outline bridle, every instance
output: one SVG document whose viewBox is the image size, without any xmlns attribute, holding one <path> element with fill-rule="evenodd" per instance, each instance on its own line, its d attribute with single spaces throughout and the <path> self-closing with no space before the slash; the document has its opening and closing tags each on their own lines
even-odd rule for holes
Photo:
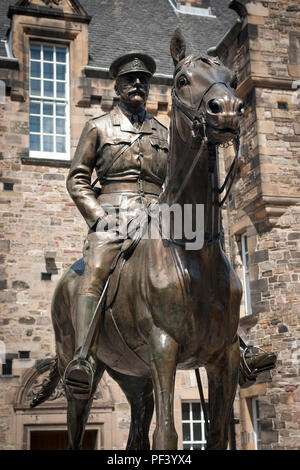
<svg viewBox="0 0 300 470">
<path fill-rule="evenodd" d="M 205 95 L 217 84 L 222 84 L 229 88 L 225 82 L 214 82 L 208 86 L 202 95 L 198 105 L 194 107 L 188 105 L 182 102 L 178 96 L 174 86 L 171 93 L 173 108 L 173 114 L 176 107 L 182 114 L 183 114 L 190 128 L 191 136 L 193 138 L 200 136 L 202 140 L 200 148 L 195 157 L 173 201 L 173 204 L 177 202 L 188 182 L 194 170 L 202 155 L 205 145 L 214 146 L 216 150 L 218 144 L 211 144 L 208 140 L 206 131 L 207 123 L 204 112 L 201 109 Z M 239 155 L 240 142 L 239 129 L 237 134 L 233 139 L 233 143 L 235 151 L 235 156 L 222 186 L 215 189 L 218 195 L 222 194 L 226 188 L 228 182 L 229 183 L 225 194 L 220 203 L 218 200 L 219 209 L 223 206 L 229 194 L 237 172 Z M 214 172 L 216 156 L 216 151 L 215 152 L 215 158 L 209 158 L 209 163 L 208 168 L 210 173 Z M 210 151 L 208 155 L 212 155 L 213 151 Z M 176 126 L 176 119 L 174 119 L 175 124 Z"/>
<path fill-rule="evenodd" d="M 221 145 L 209 142 L 206 131 L 207 123 L 204 111 L 201 111 L 205 95 L 209 92 L 214 85 L 219 84 L 223 84 L 228 88 L 227 84 L 223 82 L 214 82 L 208 86 L 202 95 L 198 105 L 194 107 L 188 105 L 182 102 L 178 96 L 174 86 L 171 93 L 172 98 L 173 120 L 176 125 L 175 109 L 178 109 L 183 115 L 190 129 L 190 137 L 186 143 L 186 146 L 192 138 L 201 137 L 202 139 L 200 147 L 194 158 L 186 175 L 171 204 L 176 204 L 192 175 L 193 171 L 200 160 L 204 151 L 204 147 L 207 146 L 208 152 L 208 168 L 210 183 L 212 191 L 212 206 L 213 214 L 215 205 L 220 209 L 224 204 L 229 194 L 237 172 L 238 166 L 238 162 L 240 155 L 239 150 L 240 146 L 239 131 L 233 139 L 233 143 L 235 151 L 235 156 L 229 170 L 221 187 L 217 188 L 214 187 L 214 179 L 215 165 L 217 158 L 217 147 Z M 219 231 L 214 237 L 212 228 L 212 237 L 205 236 L 205 244 L 210 245 L 222 239 L 222 231 Z M 169 239 L 170 242 L 180 245 L 185 245 L 185 241 Z M 218 197 L 227 189 L 220 202 Z M 212 215 L 212 224 L 214 219 Z M 177 128 L 177 133 L 179 133 Z"/>
<path fill-rule="evenodd" d="M 204 98 L 211 88 L 217 84 L 223 84 L 228 88 L 226 82 L 215 82 L 210 84 L 207 88 L 203 93 L 200 100 L 198 105 L 194 107 L 188 105 L 182 102 L 178 96 L 175 87 L 172 88 L 171 97 L 172 95 L 173 110 L 175 107 L 182 112 L 187 119 L 192 132 L 192 136 L 196 138 L 196 132 L 200 125 L 206 125 L 205 113 L 202 111 L 200 111 L 203 103 Z"/>
</svg>

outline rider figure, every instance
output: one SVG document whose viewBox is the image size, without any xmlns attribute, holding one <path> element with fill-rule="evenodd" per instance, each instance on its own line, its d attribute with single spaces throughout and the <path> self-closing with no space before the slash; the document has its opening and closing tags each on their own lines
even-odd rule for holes
<svg viewBox="0 0 300 470">
<path fill-rule="evenodd" d="M 86 361 L 80 360 L 80 349 L 84 341 L 89 325 L 113 262 L 120 253 L 126 240 L 120 233 L 119 207 L 126 196 L 127 211 L 134 220 L 152 203 L 157 201 L 165 178 L 168 150 L 168 129 L 146 112 L 145 107 L 149 92 L 150 80 L 156 69 L 155 60 L 141 52 L 133 52 L 120 57 L 113 62 L 110 68 L 111 76 L 116 79 L 115 88 L 116 93 L 120 98 L 120 104 L 109 113 L 88 122 L 83 131 L 67 179 L 67 189 L 90 228 L 83 250 L 85 270 L 77 297 L 75 317 L 76 341 L 76 348 L 74 360 L 67 368 L 65 376 L 67 385 L 74 388 L 82 384 L 83 389 L 91 386 L 93 369 L 92 358 L 88 357 Z M 91 175 L 95 168 L 102 190 L 98 198 L 91 186 Z M 114 221 L 107 207 L 116 208 L 116 216 Z"/>
<path fill-rule="evenodd" d="M 125 237 L 120 233 L 120 219 L 118 211 L 124 195 L 131 213 L 132 220 L 139 217 L 152 202 L 157 202 L 165 178 L 168 152 L 168 130 L 153 117 L 146 112 L 145 107 L 149 92 L 150 80 L 156 69 L 155 60 L 141 52 L 133 52 L 120 57 L 113 62 L 110 68 L 111 76 L 116 80 L 115 90 L 120 99 L 120 104 L 107 114 L 89 121 L 84 128 L 67 179 L 67 188 L 72 198 L 89 226 L 89 232 L 84 245 L 83 255 L 85 268 L 78 293 L 74 312 L 76 340 L 74 357 L 67 367 L 65 375 L 65 382 L 78 397 L 86 397 L 90 392 L 93 379 L 93 358 L 91 353 L 82 360 L 81 350 L 88 332 L 91 319 L 97 308 L 99 300 L 113 263 L 124 248 Z M 257 367 L 265 364 L 268 354 L 260 354 L 253 356 L 245 344 L 241 340 L 241 349 L 246 352 L 241 357 L 241 367 L 249 377 Z M 97 178 L 101 185 L 101 190 L 96 193 L 91 184 L 92 170 L 96 170 Z M 110 207 L 116 208 L 116 216 L 113 221 L 108 209 Z"/>
</svg>

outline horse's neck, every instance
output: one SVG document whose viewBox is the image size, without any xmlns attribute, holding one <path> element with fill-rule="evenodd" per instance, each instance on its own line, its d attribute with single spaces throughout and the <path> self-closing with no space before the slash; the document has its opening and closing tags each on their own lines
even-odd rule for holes
<svg viewBox="0 0 300 470">
<path fill-rule="evenodd" d="M 182 192 L 180 190 L 184 179 L 190 168 L 193 161 L 201 146 L 201 140 L 194 141 L 192 146 L 191 141 L 185 142 L 181 139 L 176 127 L 171 122 L 170 133 L 170 148 L 166 182 L 166 189 L 161 199 L 162 202 L 172 206 L 175 202 L 181 206 L 183 214 L 187 205 L 192 206 L 195 214 L 196 212 L 196 205 L 204 205 L 204 230 L 206 238 L 213 239 L 216 237 L 219 231 L 219 208 L 216 202 L 217 193 L 212 194 L 212 179 L 215 189 L 217 186 L 217 178 L 216 169 L 212 176 L 208 170 L 208 152 L 207 145 L 204 145 L 201 157 L 185 186 Z"/>
</svg>

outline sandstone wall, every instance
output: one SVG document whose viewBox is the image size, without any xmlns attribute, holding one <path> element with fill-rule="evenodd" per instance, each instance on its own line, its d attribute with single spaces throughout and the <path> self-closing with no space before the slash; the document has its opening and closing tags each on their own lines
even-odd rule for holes
<svg viewBox="0 0 300 470">
<path fill-rule="evenodd" d="M 248 240 L 252 315 L 245 316 L 243 307 L 241 325 L 247 333 L 250 343 L 269 351 L 273 350 L 278 356 L 278 367 L 272 373 L 266 372 L 260 379 L 265 388 L 250 387 L 247 391 L 241 391 L 242 448 L 253 448 L 253 425 L 251 430 L 245 409 L 250 406 L 253 398 L 258 398 L 260 410 L 261 444 L 263 449 L 299 449 L 299 326 L 299 241 L 299 199 L 300 181 L 299 152 L 300 148 L 299 123 L 300 110 L 293 82 L 299 75 L 299 59 L 296 38 L 300 38 L 299 28 L 300 10 L 298 2 L 284 1 L 245 1 L 237 2 L 246 8 L 246 15 L 234 47 L 222 54 L 227 64 L 232 64 L 239 78 L 238 95 L 245 100 L 245 113 L 241 126 L 241 158 L 238 176 L 227 205 L 227 213 L 224 218 L 229 240 L 231 259 L 240 278 L 243 279 L 240 239 L 241 235 L 246 235 Z M 224 166 L 228 169 L 233 157 L 231 150 L 224 151 Z"/>
</svg>

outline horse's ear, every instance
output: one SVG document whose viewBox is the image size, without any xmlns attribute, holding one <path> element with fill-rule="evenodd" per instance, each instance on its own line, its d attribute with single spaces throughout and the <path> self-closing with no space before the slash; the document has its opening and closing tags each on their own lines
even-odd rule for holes
<svg viewBox="0 0 300 470">
<path fill-rule="evenodd" d="M 171 56 L 172 56 L 175 67 L 178 63 L 181 60 L 185 57 L 186 49 L 186 43 L 184 38 L 180 30 L 176 29 L 173 34 L 171 39 L 170 48 Z"/>
</svg>

